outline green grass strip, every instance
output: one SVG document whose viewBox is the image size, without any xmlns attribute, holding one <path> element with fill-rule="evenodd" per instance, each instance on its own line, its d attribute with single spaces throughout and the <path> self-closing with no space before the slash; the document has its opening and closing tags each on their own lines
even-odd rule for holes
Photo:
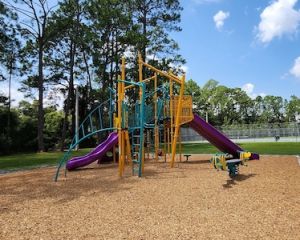
<svg viewBox="0 0 300 240">
<path fill-rule="evenodd" d="M 64 153 L 62 152 L 46 152 L 42 153 L 32 153 L 18 154 L 3 156 L 0 157 L 0 171 L 11 171 L 23 169 L 29 169 L 42 166 L 49 166 L 58 164 L 59 161 L 62 157 Z M 82 149 L 77 152 L 75 150 L 72 154 L 72 156 L 79 156 L 84 155 L 90 151 L 92 149 Z"/>
<path fill-rule="evenodd" d="M 254 142 L 256 143 L 250 142 L 252 143 L 242 143 L 238 144 L 243 150 L 261 154 L 280 155 L 295 155 L 300 154 L 300 142 Z M 183 144 L 183 152 L 185 153 L 198 154 L 204 154 L 209 153 L 207 154 L 218 152 L 219 150 L 212 145 L 208 143 L 189 143 L 187 144 Z"/>
<path fill-rule="evenodd" d="M 48 152 L 46 153 L 35 153 L 17 154 L 5 156 L 0 156 L 0 172 L 11 171 L 25 169 L 30 169 L 43 166 L 51 166 L 56 165 L 63 155 L 65 153 L 59 152 Z M 300 143 L 294 142 L 264 142 L 260 143 L 256 142 L 255 143 L 244 143 L 238 144 L 245 150 L 261 154 L 280 155 L 300 155 Z M 220 151 L 212 145 L 208 143 L 190 143 L 186 144 L 183 144 L 183 153 L 196 154 L 213 154 Z M 73 152 L 71 156 L 79 156 L 84 155 L 92 149 L 82 149 L 77 152 Z"/>
</svg>

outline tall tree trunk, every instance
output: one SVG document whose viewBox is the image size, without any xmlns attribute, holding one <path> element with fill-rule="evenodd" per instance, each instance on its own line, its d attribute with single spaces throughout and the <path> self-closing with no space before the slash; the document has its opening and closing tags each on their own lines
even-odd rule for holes
<svg viewBox="0 0 300 240">
<path fill-rule="evenodd" d="M 65 150 L 64 149 L 66 136 L 67 130 L 68 120 L 70 109 L 71 111 L 72 116 L 71 131 L 71 135 L 74 135 L 75 131 L 74 132 L 75 126 L 75 113 L 73 104 L 74 100 L 74 65 L 75 51 L 76 47 L 74 43 L 72 41 L 70 44 L 70 70 L 69 68 L 70 74 L 69 83 L 67 100 L 66 104 L 64 121 L 63 124 L 61 141 L 60 146 L 61 151 Z"/>
<path fill-rule="evenodd" d="M 44 126 L 44 117 L 43 100 L 44 86 L 43 67 L 43 44 L 42 39 L 39 39 L 38 44 L 39 44 L 38 63 L 38 74 L 39 72 L 38 81 L 39 100 L 38 111 L 38 150 L 39 152 L 43 152 L 44 150 L 44 138 L 43 134 Z"/>
<path fill-rule="evenodd" d="M 142 50 L 141 54 L 144 61 L 146 61 L 146 56 L 147 40 L 147 10 L 145 5 L 144 7 L 142 20 L 143 30 L 143 41 Z"/>
<path fill-rule="evenodd" d="M 119 61 L 120 59 L 118 54 L 119 50 L 118 37 L 118 31 L 116 28 L 115 39 L 115 79 L 117 79 L 119 74 Z M 113 90 L 114 86 L 114 84 L 112 81 L 111 83 L 111 87 Z"/>
<path fill-rule="evenodd" d="M 92 81 L 89 67 L 88 62 L 86 56 L 85 50 L 83 49 L 82 48 L 83 57 L 86 71 L 87 75 L 87 99 L 88 103 L 90 103 L 91 97 L 90 98 L 92 91 Z"/>
<path fill-rule="evenodd" d="M 115 40 L 114 35 L 114 31 L 111 32 L 110 49 L 111 53 L 110 58 L 111 58 L 110 67 L 110 72 L 109 81 L 107 85 L 110 86 L 113 81 L 114 73 L 114 67 L 113 69 L 114 61 L 114 56 L 115 58 L 114 51 Z M 104 92 L 106 87 L 105 85 Z"/>
<path fill-rule="evenodd" d="M 109 75 L 107 79 L 106 77 L 106 72 L 107 68 L 109 65 L 109 61 L 110 57 L 109 55 L 110 51 L 109 46 L 110 43 L 109 38 L 108 36 L 106 40 L 107 48 L 106 50 L 105 48 L 105 54 L 104 56 L 105 60 L 103 65 L 102 74 L 102 88 L 101 90 L 102 92 L 105 87 L 106 85 L 107 87 L 107 83 L 109 80 Z M 97 99 L 100 100 L 102 103 L 103 99 L 102 94 L 100 94 L 101 98 L 102 99 Z"/>
<path fill-rule="evenodd" d="M 66 130 L 67 130 L 68 120 L 70 104 L 70 88 L 68 89 L 67 102 L 66 100 L 65 114 L 63 124 L 62 131 L 62 135 L 60 143 L 60 150 L 63 151 L 65 146 Z"/>
<path fill-rule="evenodd" d="M 70 99 L 71 107 L 70 107 L 72 119 L 71 126 L 71 135 L 73 136 L 75 133 L 75 102 L 74 85 L 74 69 L 75 61 L 76 45 L 77 44 L 73 43 L 73 48 L 71 48 L 71 52 L 70 57 L 71 57 L 70 62 L 70 80 L 69 84 L 70 94 Z"/>
</svg>

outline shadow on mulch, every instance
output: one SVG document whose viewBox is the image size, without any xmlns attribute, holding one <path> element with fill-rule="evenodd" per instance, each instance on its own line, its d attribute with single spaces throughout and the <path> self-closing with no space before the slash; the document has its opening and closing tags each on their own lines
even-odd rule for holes
<svg viewBox="0 0 300 240">
<path fill-rule="evenodd" d="M 69 172 L 73 172 L 90 171 L 100 169 L 109 169 L 116 168 L 118 167 L 117 163 L 116 165 L 114 165 L 110 163 L 102 163 L 100 164 L 95 165 L 92 167 L 86 167 L 74 169 L 69 171 Z M 64 171 L 64 169 L 61 169 L 61 173 L 65 172 Z"/>
<path fill-rule="evenodd" d="M 10 184 L 3 184 L 0 188 L 0 198 L 7 199 L 2 207 L 7 211 L 15 211 L 14 205 L 33 200 L 52 199 L 57 203 L 68 202 L 83 196 L 88 197 L 96 194 L 98 195 L 102 193 L 112 193 L 123 191 L 127 191 L 132 188 L 132 184 L 136 182 L 134 178 L 125 178 L 126 180 L 116 177 L 116 173 L 107 172 L 104 170 L 111 167 L 107 166 L 102 172 L 100 168 L 88 169 L 90 168 L 80 170 L 84 173 L 80 176 L 76 175 L 81 171 L 76 171 L 75 175 L 69 176 L 72 174 L 68 173 L 68 178 L 59 178 L 58 182 L 53 182 L 54 171 L 48 172 L 39 172 L 24 176 L 12 177 L 9 179 Z M 0 210 L 0 215 L 4 212 Z M 89 170 L 91 173 L 86 174 Z"/>
<path fill-rule="evenodd" d="M 248 179 L 257 175 L 258 174 L 246 174 L 248 175 L 242 174 L 240 174 L 236 176 L 228 180 L 227 180 L 226 184 L 223 184 L 223 188 L 231 188 L 238 183 L 235 182 L 239 182 L 244 181 Z"/>
<path fill-rule="evenodd" d="M 185 172 L 182 170 L 174 167 L 172 171 L 164 171 L 161 169 L 154 170 L 150 169 L 145 170 L 143 177 L 146 179 L 164 179 L 181 178 L 186 178 Z"/>
</svg>

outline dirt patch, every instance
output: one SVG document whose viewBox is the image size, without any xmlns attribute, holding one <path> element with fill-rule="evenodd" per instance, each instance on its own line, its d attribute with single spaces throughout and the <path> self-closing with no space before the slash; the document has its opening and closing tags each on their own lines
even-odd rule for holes
<svg viewBox="0 0 300 240">
<path fill-rule="evenodd" d="M 168 164 L 162 163 L 146 163 L 144 178 L 132 177 L 128 167 L 124 178 L 119 179 L 117 175 L 117 167 L 111 164 L 101 166 L 93 165 L 80 171 L 69 172 L 67 178 L 60 178 L 56 184 L 52 181 L 55 169 L 51 168 L 38 169 L 30 171 L 12 173 L 0 176 L 0 239 L 299 239 L 300 219 L 300 170 L 296 157 L 281 157 L 263 156 L 261 160 L 249 162 L 248 167 L 241 167 L 239 176 L 234 179 L 230 179 L 227 173 L 214 170 L 208 162 L 209 156 L 205 155 L 193 155 L 188 162 L 177 164 L 175 168 L 170 169 Z"/>
</svg>

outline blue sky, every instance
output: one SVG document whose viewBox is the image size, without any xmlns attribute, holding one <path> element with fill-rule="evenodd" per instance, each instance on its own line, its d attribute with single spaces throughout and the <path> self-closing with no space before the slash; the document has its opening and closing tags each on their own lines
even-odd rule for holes
<svg viewBox="0 0 300 240">
<path fill-rule="evenodd" d="M 300 96 L 300 38 L 299 34 L 300 24 L 300 0 L 193 0 L 181 0 L 183 8 L 181 26 L 184 31 L 177 33 L 171 33 L 172 37 L 178 42 L 181 49 L 180 52 L 188 62 L 184 67 L 187 71 L 187 79 L 193 78 L 201 87 L 209 79 L 215 79 L 221 84 L 231 87 L 241 87 L 252 97 L 269 94 L 288 98 L 292 95 Z M 17 105 L 18 101 L 24 98 L 23 94 L 18 92 L 19 84 L 13 82 L 12 95 L 16 100 L 13 105 Z M 7 83 L 0 83 L 0 90 L 6 92 Z M 51 0 L 53 4 L 58 1 Z"/>
<path fill-rule="evenodd" d="M 300 46 L 299 26 L 300 20 L 300 1 L 294 0 L 278 0 L 274 1 L 264 0 L 253 0 L 249 1 L 241 0 L 182 0 L 183 9 L 181 25 L 184 31 L 171 35 L 180 44 L 180 52 L 187 61 L 186 67 L 187 71 L 187 79 L 193 78 L 201 86 L 209 79 L 214 79 L 227 86 L 234 87 L 242 87 L 253 97 L 266 94 L 277 95 L 289 98 L 292 94 L 300 96 L 300 57 Z"/>
</svg>

